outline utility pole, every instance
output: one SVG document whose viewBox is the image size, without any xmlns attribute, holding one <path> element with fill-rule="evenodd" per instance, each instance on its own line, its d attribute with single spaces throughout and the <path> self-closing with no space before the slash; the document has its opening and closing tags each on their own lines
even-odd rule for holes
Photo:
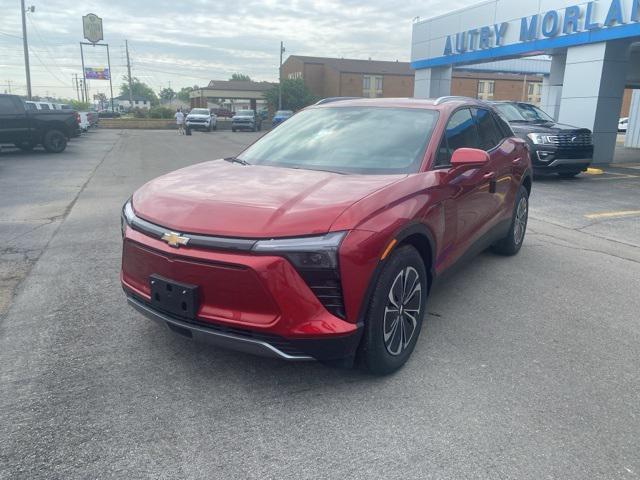
<svg viewBox="0 0 640 480">
<path fill-rule="evenodd" d="M 280 49 L 280 54 L 279 75 L 279 88 L 278 109 L 282 111 L 282 65 L 283 53 L 285 52 L 285 48 L 282 41 L 281 40 Z"/>
<path fill-rule="evenodd" d="M 80 94 L 78 80 L 78 75 L 76 74 L 74 74 L 75 85 L 76 89 L 77 97 L 78 102 L 80 102 Z"/>
<path fill-rule="evenodd" d="M 129 106 L 130 110 L 133 106 L 132 84 L 131 69 L 130 59 L 128 47 L 128 42 L 129 41 L 125 40 L 126 51 L 127 63 L 128 74 L 129 92 Z"/>
<path fill-rule="evenodd" d="M 27 87 L 27 95 L 29 100 L 33 99 L 32 98 L 32 94 L 30 72 L 29 60 L 28 45 L 27 35 L 26 20 L 26 14 L 27 10 L 25 7 L 25 1 L 21 0 L 22 31 L 23 35 L 23 44 L 25 63 L 25 67 Z M 35 11 L 35 7 L 31 6 L 27 11 L 33 12 Z"/>
<path fill-rule="evenodd" d="M 11 84 L 11 80 L 7 80 L 8 88 L 8 93 L 11 94 L 12 94 Z"/>
</svg>

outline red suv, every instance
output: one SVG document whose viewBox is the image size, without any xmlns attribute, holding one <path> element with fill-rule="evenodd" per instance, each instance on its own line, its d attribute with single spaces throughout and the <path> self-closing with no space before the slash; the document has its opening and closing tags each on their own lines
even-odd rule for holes
<svg viewBox="0 0 640 480">
<path fill-rule="evenodd" d="M 436 280 L 466 254 L 490 247 L 499 254 L 512 255 L 519 251 L 525 234 L 532 174 L 528 147 L 489 104 L 465 98 L 448 97 L 435 100 L 399 99 L 360 99 L 325 102 L 305 109 L 234 157 L 191 166 L 157 178 L 140 188 L 124 206 L 122 214 L 123 253 L 121 279 L 129 303 L 140 312 L 186 337 L 248 352 L 294 361 L 314 359 L 330 363 L 351 364 L 356 358 L 373 373 L 389 373 L 404 365 L 414 348 L 425 316 L 428 293 Z"/>
</svg>

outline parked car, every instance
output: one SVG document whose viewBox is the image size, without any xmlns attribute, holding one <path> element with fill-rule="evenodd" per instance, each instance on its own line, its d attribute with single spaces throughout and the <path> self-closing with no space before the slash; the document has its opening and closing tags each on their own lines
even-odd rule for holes
<svg viewBox="0 0 640 480">
<path fill-rule="evenodd" d="M 576 127 L 558 123 L 551 117 L 539 108 L 532 104 L 520 102 L 492 102 L 494 106 L 499 112 L 510 124 L 516 135 L 526 140 L 530 147 L 533 167 L 535 174 L 556 173 L 562 177 L 573 177 L 586 170 L 592 162 L 594 148 L 593 144 L 592 133 L 589 129 Z"/>
<path fill-rule="evenodd" d="M 272 126 L 274 127 L 282 123 L 288 119 L 293 115 L 293 111 L 289 110 L 280 110 L 275 113 L 275 114 L 272 120 Z"/>
<path fill-rule="evenodd" d="M 434 283 L 467 254 L 491 246 L 495 252 L 511 256 L 519 252 L 525 235 L 532 178 L 528 147 L 490 105 L 479 101 L 447 98 L 436 100 L 398 99 L 365 99 L 331 102 L 305 109 L 234 157 L 192 165 L 151 181 L 135 192 L 122 209 L 123 251 L 121 281 L 129 304 L 146 316 L 188 338 L 291 361 L 315 359 L 349 366 L 357 356 L 370 371 L 381 374 L 395 371 L 407 361 L 416 344 L 427 309 L 427 296 Z"/>
<path fill-rule="evenodd" d="M 217 129 L 217 117 L 207 108 L 193 108 L 186 117 L 185 122 L 186 127 L 193 130 L 198 130 L 210 132 Z"/>
<path fill-rule="evenodd" d="M 233 112 L 227 109 L 222 108 L 218 108 L 216 109 L 212 109 L 212 113 L 216 115 L 217 117 L 226 118 L 231 118 L 235 115 L 234 114 Z"/>
<path fill-rule="evenodd" d="M 626 133 L 627 132 L 629 119 L 628 117 L 624 117 L 619 120 L 618 128 L 618 132 L 622 133 Z"/>
<path fill-rule="evenodd" d="M 259 115 L 257 115 L 255 111 L 251 110 L 240 110 L 233 116 L 232 121 L 232 131 L 234 132 L 238 130 L 250 130 L 255 132 L 261 130 L 262 120 Z"/>
<path fill-rule="evenodd" d="M 24 150 L 31 150 L 37 145 L 42 145 L 48 152 L 59 153 L 65 150 L 68 140 L 79 131 L 79 114 L 74 111 L 50 111 L 34 110 L 26 106 L 22 99 L 15 95 L 8 95 L 2 94 L 0 98 L 0 144 L 12 144 Z"/>
<path fill-rule="evenodd" d="M 267 119 L 269 114 L 269 110 L 267 108 L 263 108 L 257 111 L 259 116 L 262 120 L 266 120 Z"/>
</svg>

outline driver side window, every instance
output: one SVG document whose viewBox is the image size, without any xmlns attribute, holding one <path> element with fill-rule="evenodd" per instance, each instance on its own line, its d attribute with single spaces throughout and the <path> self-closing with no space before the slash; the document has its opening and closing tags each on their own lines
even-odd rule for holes
<svg viewBox="0 0 640 480">
<path fill-rule="evenodd" d="M 452 153 L 459 148 L 479 148 L 479 143 L 476 125 L 470 110 L 466 108 L 456 111 L 450 118 L 437 153 L 435 167 L 445 167 L 450 165 Z"/>
</svg>

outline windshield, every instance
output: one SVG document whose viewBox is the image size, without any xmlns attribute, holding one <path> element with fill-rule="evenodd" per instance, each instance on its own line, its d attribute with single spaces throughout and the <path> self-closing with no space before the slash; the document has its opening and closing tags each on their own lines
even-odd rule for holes
<svg viewBox="0 0 640 480">
<path fill-rule="evenodd" d="M 236 111 L 236 116 L 253 116 L 254 114 L 255 113 L 251 110 L 241 110 L 237 112 Z"/>
<path fill-rule="evenodd" d="M 195 115 L 210 115 L 210 113 L 208 109 L 198 108 L 194 108 L 195 109 L 191 110 L 190 115 L 192 114 Z"/>
<path fill-rule="evenodd" d="M 510 122 L 555 122 L 552 118 L 543 111 L 533 105 L 524 103 L 500 103 L 493 106 Z"/>
<path fill-rule="evenodd" d="M 387 174 L 415 172 L 419 169 L 424 152 L 438 118 L 438 112 L 433 110 L 366 107 L 335 107 L 331 108 L 313 108 L 299 113 L 248 148 L 238 158 L 253 164 L 268 165 L 315 170 L 327 170 L 342 173 Z"/>
<path fill-rule="evenodd" d="M 293 115 L 293 113 L 292 111 L 280 110 L 282 111 L 277 111 L 275 114 L 275 116 L 289 116 Z"/>
</svg>

